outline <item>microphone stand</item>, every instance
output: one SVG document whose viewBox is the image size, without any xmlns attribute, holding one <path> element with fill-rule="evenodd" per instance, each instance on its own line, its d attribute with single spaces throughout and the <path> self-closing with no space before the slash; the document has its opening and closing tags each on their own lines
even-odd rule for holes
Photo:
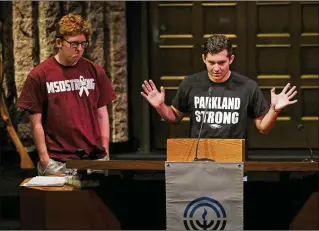
<svg viewBox="0 0 319 231">
<path fill-rule="evenodd" d="M 193 161 L 209 161 L 213 162 L 215 161 L 209 158 L 198 158 L 198 151 L 199 141 L 201 137 L 200 137 L 203 125 L 204 122 L 206 118 L 206 114 L 208 106 L 208 103 L 206 103 L 206 107 L 204 111 L 200 128 L 199 133 L 197 140 L 196 149 L 195 157 Z M 213 90 L 211 86 L 208 91 L 208 95 L 210 98 L 211 94 L 212 90 Z"/>
<path fill-rule="evenodd" d="M 203 121 L 202 121 L 199 133 L 199 136 L 197 140 L 196 149 L 195 157 L 193 161 L 210 161 L 214 162 L 215 161 L 209 158 L 198 158 L 198 148 L 200 137 L 201 132 L 203 124 L 203 122 L 206 118 L 206 115 L 207 107 L 204 112 Z"/>
<path fill-rule="evenodd" d="M 309 144 L 309 142 L 308 137 L 306 133 L 304 133 L 305 143 L 306 141 L 307 146 L 310 151 L 310 158 L 307 158 L 302 161 L 303 162 L 315 162 L 313 155 L 313 152 Z M 298 125 L 298 129 L 300 132 L 304 132 L 304 126 L 301 124 Z"/>
</svg>

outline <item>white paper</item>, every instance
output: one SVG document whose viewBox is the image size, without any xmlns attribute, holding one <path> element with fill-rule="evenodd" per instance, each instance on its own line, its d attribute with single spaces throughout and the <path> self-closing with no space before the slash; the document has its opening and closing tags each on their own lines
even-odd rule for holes
<svg viewBox="0 0 319 231">
<path fill-rule="evenodd" d="M 65 177 L 53 176 L 37 176 L 35 177 L 34 177 L 28 182 L 23 185 L 24 186 L 62 186 L 65 184 L 66 180 L 66 178 Z"/>
</svg>

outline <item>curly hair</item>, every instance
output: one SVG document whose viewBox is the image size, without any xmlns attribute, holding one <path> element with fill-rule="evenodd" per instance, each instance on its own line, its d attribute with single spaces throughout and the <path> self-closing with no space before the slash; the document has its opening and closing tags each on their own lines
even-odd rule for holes
<svg viewBox="0 0 319 231">
<path fill-rule="evenodd" d="M 216 34 L 214 35 L 213 35 L 207 39 L 204 45 L 204 54 L 206 57 L 208 53 L 212 54 L 216 54 L 226 49 L 228 52 L 228 57 L 230 57 L 233 53 L 232 48 L 232 44 L 230 40 L 224 35 L 220 34 Z"/>
<path fill-rule="evenodd" d="M 89 38 L 91 34 L 91 26 L 89 22 L 84 20 L 82 16 L 80 15 L 69 13 L 61 18 L 57 24 L 56 29 L 56 37 L 58 38 L 62 38 L 66 36 L 73 36 L 81 34 L 85 34 L 86 39 L 90 39 Z"/>
</svg>

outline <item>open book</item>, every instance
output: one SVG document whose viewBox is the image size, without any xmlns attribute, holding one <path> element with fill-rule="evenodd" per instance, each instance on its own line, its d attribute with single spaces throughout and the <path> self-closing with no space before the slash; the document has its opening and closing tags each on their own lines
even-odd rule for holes
<svg viewBox="0 0 319 231">
<path fill-rule="evenodd" d="M 66 180 L 66 178 L 65 177 L 55 176 L 37 176 L 35 177 L 34 177 L 28 182 L 23 185 L 24 186 L 62 186 L 65 184 Z"/>
</svg>

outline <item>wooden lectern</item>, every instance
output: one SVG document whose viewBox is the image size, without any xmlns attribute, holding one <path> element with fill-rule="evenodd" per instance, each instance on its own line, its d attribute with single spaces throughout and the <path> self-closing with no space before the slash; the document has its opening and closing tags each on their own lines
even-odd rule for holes
<svg viewBox="0 0 319 231">
<path fill-rule="evenodd" d="M 22 185 L 30 179 L 26 179 L 21 185 L 20 200 L 20 228 L 23 230 L 75 230 L 75 229 L 82 230 L 119 230 L 121 226 L 119 222 L 112 212 L 103 202 L 94 191 L 81 189 L 69 185 L 65 185 L 60 187 L 25 187 Z"/>
<path fill-rule="evenodd" d="M 224 230 L 243 230 L 243 166 L 243 162 L 245 155 L 245 144 L 243 139 L 199 139 L 186 138 L 188 139 L 167 139 L 167 157 L 165 177 L 166 193 L 166 230 Z M 205 220 L 207 213 L 210 218 Z"/>
<path fill-rule="evenodd" d="M 245 140 L 241 139 L 200 139 L 198 147 L 198 158 L 210 158 L 217 162 L 243 162 L 246 170 L 257 171 L 297 171 L 305 172 L 310 171 L 318 172 L 318 163 L 296 162 L 245 162 Z M 319 209 L 318 205 L 319 197 L 319 192 L 314 192 L 303 206 L 290 225 L 290 229 L 295 230 L 307 229 L 312 230 L 318 230 L 319 226 L 318 219 Z M 167 139 L 167 161 L 173 161 L 190 162 L 194 160 L 196 153 L 197 139 L 188 138 L 182 139 L 176 138 L 176 139 Z"/>
<path fill-rule="evenodd" d="M 212 159 L 217 162 L 244 162 L 245 158 L 245 139 L 200 139 L 198 147 L 198 158 L 208 158 Z M 180 161 L 189 162 L 194 160 L 196 153 L 197 139 L 189 138 L 183 139 L 167 139 L 167 161 Z"/>
</svg>

